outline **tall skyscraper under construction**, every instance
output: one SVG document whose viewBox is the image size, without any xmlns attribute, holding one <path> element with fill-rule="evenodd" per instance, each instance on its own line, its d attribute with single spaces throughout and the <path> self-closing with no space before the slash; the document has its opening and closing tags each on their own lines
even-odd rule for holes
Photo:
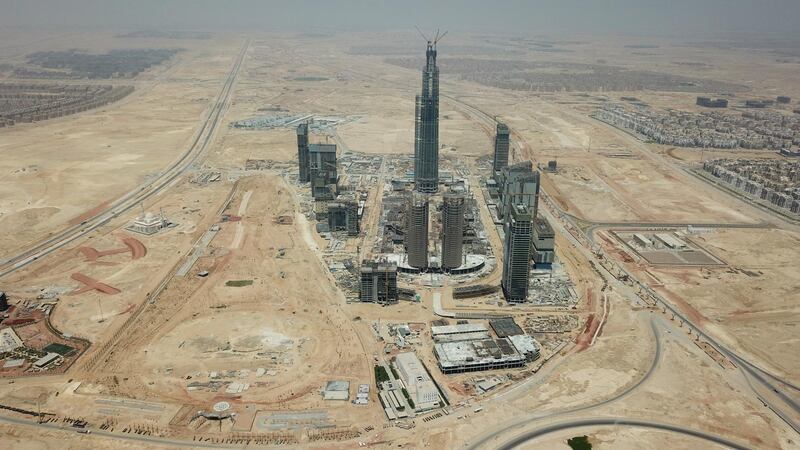
<svg viewBox="0 0 800 450">
<path fill-rule="evenodd" d="M 407 261 L 409 266 L 416 268 L 423 269 L 427 268 L 428 264 L 428 237 L 429 203 L 427 197 L 421 194 L 413 194 L 407 209 L 406 214 L 407 223 L 405 233 L 405 244 L 408 257 Z"/>
<path fill-rule="evenodd" d="M 442 207 L 442 256 L 441 267 L 446 271 L 460 267 L 463 263 L 463 244 L 465 201 L 464 196 L 457 194 L 449 193 L 444 195 Z"/>
<path fill-rule="evenodd" d="M 508 302 L 517 303 L 527 301 L 529 277 L 533 218 L 527 206 L 518 203 L 512 207 L 510 216 L 506 226 L 502 280 L 501 284 L 505 296 Z"/>
<path fill-rule="evenodd" d="M 435 193 L 438 189 L 438 166 L 439 98 L 439 70 L 436 64 L 437 51 L 436 46 L 436 40 L 427 42 L 426 65 L 422 74 L 422 88 L 421 95 L 416 96 L 415 143 L 415 156 L 414 173 L 415 189 L 420 192 L 429 193 Z"/>
<path fill-rule="evenodd" d="M 507 125 L 498 122 L 496 126 L 496 132 L 493 165 L 493 176 L 496 178 L 501 170 L 508 165 L 509 158 L 510 138 L 510 133 Z"/>
<path fill-rule="evenodd" d="M 309 158 L 308 137 L 308 123 L 301 123 L 297 128 L 297 141 L 298 153 L 299 175 L 299 182 L 304 183 L 310 181 Z"/>
</svg>

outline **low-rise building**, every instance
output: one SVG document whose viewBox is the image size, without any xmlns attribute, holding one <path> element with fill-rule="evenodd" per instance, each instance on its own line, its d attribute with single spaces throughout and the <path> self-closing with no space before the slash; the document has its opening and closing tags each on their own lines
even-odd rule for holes
<svg viewBox="0 0 800 450">
<path fill-rule="evenodd" d="M 508 338 L 493 339 L 488 338 L 475 340 L 438 343 L 434 345 L 434 352 L 440 369 L 443 373 L 447 374 L 521 367 L 527 362 L 527 358 L 517 350 Z"/>
<path fill-rule="evenodd" d="M 405 385 L 410 398 L 413 400 L 415 410 L 422 411 L 436 408 L 440 406 L 441 399 L 438 389 L 421 362 L 414 353 L 409 352 L 399 354 L 395 357 L 394 366 L 396 367 L 402 381 Z"/>
</svg>

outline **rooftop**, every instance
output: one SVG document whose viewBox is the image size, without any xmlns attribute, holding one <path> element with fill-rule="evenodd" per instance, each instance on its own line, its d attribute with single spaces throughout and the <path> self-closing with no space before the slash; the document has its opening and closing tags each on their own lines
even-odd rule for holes
<svg viewBox="0 0 800 450">
<path fill-rule="evenodd" d="M 438 326 L 431 326 L 432 336 L 465 333 L 488 332 L 488 329 L 482 324 L 477 324 L 470 323 L 464 324 Z"/>
<path fill-rule="evenodd" d="M 336 153 L 336 144 L 309 144 L 308 148 L 309 152 L 328 153 Z"/>
<path fill-rule="evenodd" d="M 467 341 L 439 343 L 433 346 L 441 368 L 446 369 L 462 366 L 522 362 L 527 359 L 520 354 L 507 338 L 487 339 Z"/>
</svg>

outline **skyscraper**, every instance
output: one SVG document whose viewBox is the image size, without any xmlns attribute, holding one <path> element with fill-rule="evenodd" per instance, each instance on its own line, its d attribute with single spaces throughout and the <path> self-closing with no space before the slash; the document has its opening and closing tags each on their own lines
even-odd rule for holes
<svg viewBox="0 0 800 450">
<path fill-rule="evenodd" d="M 463 241 L 465 200 L 464 196 L 452 193 L 444 194 L 443 200 L 442 213 L 442 261 L 441 265 L 442 269 L 447 270 L 458 268 L 463 264 Z"/>
<path fill-rule="evenodd" d="M 414 173 L 415 189 L 420 192 L 427 193 L 435 193 L 438 189 L 438 144 L 439 88 L 439 70 L 436 64 L 437 51 L 435 42 L 427 41 L 426 64 L 422 74 L 422 88 L 421 95 L 416 96 L 415 143 L 415 156 Z"/>
<path fill-rule="evenodd" d="M 501 168 L 498 181 L 500 195 L 498 213 L 500 218 L 506 223 L 514 205 L 522 204 L 528 207 L 533 218 L 535 218 L 538 211 L 538 197 L 540 186 L 540 175 L 538 171 L 533 171 L 531 161 L 526 161 Z"/>
<path fill-rule="evenodd" d="M 508 166 L 509 157 L 510 137 L 509 129 L 507 125 L 498 122 L 496 126 L 496 132 L 493 165 L 493 175 L 497 178 L 497 174 L 505 167 Z"/>
<path fill-rule="evenodd" d="M 532 237 L 532 217 L 527 206 L 518 204 L 513 206 L 506 228 L 503 259 L 502 289 L 508 302 L 517 303 L 527 301 L 530 266 L 531 243 Z"/>
<path fill-rule="evenodd" d="M 405 233 L 405 244 L 408 257 L 407 261 L 409 266 L 416 268 L 423 269 L 427 268 L 428 264 L 428 231 L 429 203 L 427 197 L 421 194 L 413 194 L 406 213 L 407 223 Z"/>
<path fill-rule="evenodd" d="M 297 128 L 297 141 L 298 153 L 299 175 L 298 181 L 304 183 L 310 181 L 309 162 L 308 135 L 308 123 L 301 123 Z"/>
</svg>

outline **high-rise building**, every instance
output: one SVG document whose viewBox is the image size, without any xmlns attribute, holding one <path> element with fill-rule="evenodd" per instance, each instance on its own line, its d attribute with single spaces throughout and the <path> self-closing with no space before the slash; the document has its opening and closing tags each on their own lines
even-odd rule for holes
<svg viewBox="0 0 800 450">
<path fill-rule="evenodd" d="M 346 231 L 349 236 L 357 236 L 359 232 L 359 228 L 358 205 L 355 200 L 337 200 L 338 201 L 328 203 L 328 224 L 330 232 L 342 231 Z"/>
<path fill-rule="evenodd" d="M 517 303 L 527 301 L 530 269 L 530 261 L 533 218 L 527 206 L 520 204 L 513 206 L 506 227 L 502 281 L 501 285 L 505 296 L 508 302 Z"/>
<path fill-rule="evenodd" d="M 408 257 L 407 260 L 409 266 L 420 269 L 425 269 L 428 265 L 428 233 L 429 211 L 429 203 L 426 195 L 414 193 L 410 201 L 406 213 L 405 245 Z"/>
<path fill-rule="evenodd" d="M 363 302 L 370 302 L 384 304 L 398 302 L 397 276 L 397 267 L 395 264 L 379 261 L 370 261 L 364 260 L 360 269 L 360 300 Z"/>
<path fill-rule="evenodd" d="M 309 166 L 308 130 L 308 123 L 301 123 L 297 128 L 297 138 L 298 156 L 299 174 L 298 181 L 304 183 L 310 181 Z"/>
<path fill-rule="evenodd" d="M 496 130 L 494 153 L 493 166 L 493 176 L 497 177 L 499 173 L 504 167 L 508 166 L 510 143 L 510 134 L 508 126 L 502 123 L 497 123 Z"/>
<path fill-rule="evenodd" d="M 532 216 L 535 217 L 538 212 L 538 197 L 540 186 L 540 175 L 538 171 L 533 171 L 531 161 L 524 161 L 501 169 L 498 183 L 499 193 L 498 212 L 499 216 L 503 221 L 507 221 L 513 206 L 521 204 L 528 207 Z"/>
<path fill-rule="evenodd" d="M 465 199 L 463 195 L 448 193 L 443 196 L 442 213 L 442 258 L 441 265 L 442 269 L 447 270 L 458 268 L 463 264 L 463 239 L 464 225 Z"/>
<path fill-rule="evenodd" d="M 336 186 L 338 179 L 336 160 L 336 144 L 308 144 L 309 168 L 309 176 L 311 184 L 312 195 L 315 200 L 331 200 L 335 197 Z"/>
<path fill-rule="evenodd" d="M 426 65 L 422 74 L 422 88 L 421 95 L 416 96 L 415 141 L 415 156 L 414 173 L 415 189 L 420 192 L 427 193 L 435 193 L 438 189 L 438 140 L 439 122 L 438 118 L 439 112 L 439 70 L 436 64 L 437 51 L 435 43 L 428 41 L 426 55 Z"/>
</svg>

